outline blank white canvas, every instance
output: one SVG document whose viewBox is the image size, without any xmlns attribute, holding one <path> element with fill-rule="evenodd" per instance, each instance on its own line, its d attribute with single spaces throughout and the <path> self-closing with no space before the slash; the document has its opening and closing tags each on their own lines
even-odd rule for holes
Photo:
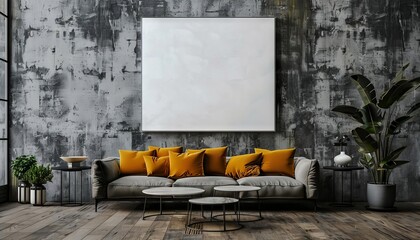
<svg viewBox="0 0 420 240">
<path fill-rule="evenodd" d="M 142 18 L 142 131 L 176 131 L 180 132 L 193 131 L 275 131 L 275 23 L 274 18 Z"/>
</svg>

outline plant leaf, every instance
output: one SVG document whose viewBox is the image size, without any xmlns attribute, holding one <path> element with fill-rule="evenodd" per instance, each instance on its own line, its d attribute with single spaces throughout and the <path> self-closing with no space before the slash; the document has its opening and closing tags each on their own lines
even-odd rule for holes
<svg viewBox="0 0 420 240">
<path fill-rule="evenodd" d="M 376 140 L 369 134 L 369 132 L 362 128 L 358 127 L 356 129 L 352 130 L 352 133 L 354 138 L 356 142 L 362 149 L 364 153 L 370 153 L 376 151 L 378 148 L 378 144 Z"/>
<path fill-rule="evenodd" d="M 404 151 L 407 146 L 402 146 L 404 147 L 401 147 L 393 151 L 386 156 L 385 157 L 383 160 L 383 161 L 380 162 L 380 166 L 383 167 L 384 167 L 384 165 L 391 161 L 393 161 L 398 158 L 400 154 Z"/>
<path fill-rule="evenodd" d="M 395 77 L 392 81 L 394 83 L 399 81 L 403 79 L 404 75 L 404 72 L 409 65 L 409 63 L 405 63 L 402 67 L 397 73 Z"/>
<path fill-rule="evenodd" d="M 374 166 L 374 162 L 372 156 L 371 157 L 370 153 L 363 153 L 363 149 L 359 149 L 359 152 L 361 152 L 362 156 L 360 160 L 359 161 L 365 168 L 369 169 L 373 167 Z"/>
<path fill-rule="evenodd" d="M 390 123 L 389 127 L 388 127 L 386 135 L 388 136 L 391 135 L 395 135 L 400 133 L 399 128 L 400 128 L 402 124 L 406 122 L 412 118 L 411 116 L 401 116 Z"/>
<path fill-rule="evenodd" d="M 394 160 L 396 161 L 391 161 L 387 163 L 384 167 L 384 168 L 389 169 L 393 169 L 404 164 L 409 163 L 409 161 L 405 160 Z"/>
<path fill-rule="evenodd" d="M 387 109 L 388 108 L 393 105 L 393 103 L 401 99 L 401 97 L 411 89 L 413 88 L 413 85 L 407 80 L 400 80 L 391 86 L 391 88 L 387 91 L 383 93 L 379 100 L 378 105 L 379 107 Z"/>
<path fill-rule="evenodd" d="M 371 103 L 369 103 L 363 107 L 361 112 L 363 117 L 364 129 L 368 131 L 370 133 L 376 133 L 382 130 L 382 118 L 380 115 L 380 110 L 375 104 Z"/>
<path fill-rule="evenodd" d="M 409 115 L 419 109 L 420 109 L 420 102 L 419 102 L 415 104 L 408 110 L 409 111 L 405 114 Z"/>
<path fill-rule="evenodd" d="M 362 114 L 358 108 L 352 106 L 344 105 L 340 105 L 333 108 L 332 111 L 342 113 L 347 115 L 351 117 L 358 122 L 363 124 Z"/>
<path fill-rule="evenodd" d="M 352 75 L 351 77 L 356 85 L 357 88 L 365 105 L 369 103 L 373 103 L 375 104 L 377 103 L 376 92 L 374 86 L 369 79 L 362 75 L 358 74 L 359 75 Z"/>
</svg>

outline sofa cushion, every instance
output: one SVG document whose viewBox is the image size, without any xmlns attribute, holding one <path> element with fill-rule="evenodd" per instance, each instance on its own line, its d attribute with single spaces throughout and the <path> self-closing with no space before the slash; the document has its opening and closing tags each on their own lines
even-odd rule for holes
<svg viewBox="0 0 420 240">
<path fill-rule="evenodd" d="M 146 156 L 151 156 L 155 155 L 155 151 L 154 150 L 146 151 L 141 151 L 123 150 L 119 150 L 120 160 L 120 171 L 122 175 L 146 175 L 146 166 L 143 157 Z"/>
<path fill-rule="evenodd" d="M 163 157 L 145 156 L 144 155 L 144 159 L 146 166 L 147 172 L 147 176 L 151 176 L 168 177 L 169 173 L 169 157 L 167 156 Z"/>
<path fill-rule="evenodd" d="M 183 153 L 181 154 L 173 152 L 169 152 L 169 167 L 170 165 L 169 174 L 168 178 L 177 179 L 187 177 L 199 176 L 203 176 L 204 174 L 203 162 L 204 156 L 204 150 L 196 153 Z"/>
<path fill-rule="evenodd" d="M 182 153 L 183 149 L 183 148 L 179 146 L 174 147 L 160 148 L 162 147 L 153 146 L 149 146 L 148 149 L 151 150 L 155 150 L 156 152 L 156 156 L 159 157 L 169 156 L 169 152 L 172 151 L 170 152 Z"/>
<path fill-rule="evenodd" d="M 260 175 L 283 175 L 287 176 L 294 177 L 294 160 L 295 148 L 276 150 L 272 151 L 264 149 L 255 148 L 255 153 L 262 153 L 261 172 L 263 173 Z"/>
<path fill-rule="evenodd" d="M 251 154 L 247 154 L 234 156 L 230 158 L 227 165 L 225 175 L 231 177 L 235 179 L 239 179 L 243 177 L 253 176 L 257 176 L 260 174 L 260 170 L 261 158 L 262 154 L 260 153 L 253 153 Z"/>
<path fill-rule="evenodd" d="M 137 198 L 146 196 L 142 192 L 142 190 L 147 189 L 153 187 L 168 187 L 172 186 L 173 180 L 167 178 L 161 177 L 136 176 L 135 176 L 126 176 L 117 179 L 108 184 L 107 192 L 108 198 Z"/>
<path fill-rule="evenodd" d="M 293 178 L 285 176 L 259 176 L 255 177 L 246 177 L 236 180 L 240 185 L 257 186 L 262 188 L 259 192 L 260 197 L 265 198 L 305 198 L 305 187 L 302 183 L 298 181 Z M 256 192 L 249 192 L 245 194 L 244 193 L 244 197 L 255 197 L 257 196 Z"/>
<path fill-rule="evenodd" d="M 201 150 L 205 150 L 204 159 L 204 164 L 203 162 L 205 176 L 206 175 L 215 176 L 221 176 L 225 175 L 226 165 L 226 159 L 227 147 L 220 147 L 216 148 L 206 148 L 198 150 L 191 149 L 187 149 L 186 151 L 187 153 L 191 153 L 200 152 Z"/>
<path fill-rule="evenodd" d="M 177 180 L 173 183 L 173 187 L 195 187 L 200 188 L 205 190 L 205 191 L 202 196 L 213 196 L 213 187 L 217 186 L 232 185 L 238 185 L 238 183 L 233 179 L 229 177 L 223 176 L 203 176 L 199 177 L 192 177 L 182 178 Z"/>
</svg>

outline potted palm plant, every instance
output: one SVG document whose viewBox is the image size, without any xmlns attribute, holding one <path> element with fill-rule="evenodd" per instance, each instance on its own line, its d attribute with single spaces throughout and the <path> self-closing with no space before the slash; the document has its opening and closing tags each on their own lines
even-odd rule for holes
<svg viewBox="0 0 420 240">
<path fill-rule="evenodd" d="M 42 184 L 46 184 L 48 181 L 51 182 L 53 177 L 52 171 L 50 167 L 50 165 L 45 166 L 43 165 L 34 165 L 27 171 L 26 175 L 29 182 L 34 185 L 30 188 L 31 203 L 35 206 L 37 206 L 44 205 L 46 201 L 46 189 L 44 185 Z"/>
<path fill-rule="evenodd" d="M 13 175 L 19 180 L 18 191 L 18 202 L 21 203 L 29 203 L 30 201 L 30 185 L 26 176 L 26 172 L 34 165 L 36 165 L 37 162 L 35 156 L 31 155 L 22 155 L 13 160 L 11 164 L 11 167 Z"/>
<path fill-rule="evenodd" d="M 373 181 L 367 185 L 367 196 L 368 204 L 370 209 L 383 210 L 393 209 L 396 197 L 396 185 L 389 182 L 389 178 L 392 172 L 395 168 L 409 162 L 408 161 L 399 159 L 400 154 L 405 150 L 407 146 L 395 146 L 394 138 L 401 132 L 400 129 L 403 124 L 413 118 L 420 108 L 420 102 L 413 104 L 411 108 L 405 112 L 401 102 L 407 95 L 411 91 L 419 87 L 420 83 L 420 77 L 409 80 L 404 77 L 404 72 L 408 65 L 406 63 L 390 83 L 389 89 L 383 92 L 378 100 L 374 86 L 369 79 L 362 75 L 353 75 L 351 78 L 356 86 L 363 102 L 363 106 L 359 108 L 352 106 L 342 105 L 334 107 L 332 111 L 346 114 L 362 125 L 352 130 L 352 135 L 358 145 L 361 156 L 360 162 L 364 167 L 368 169 L 373 179 Z"/>
</svg>

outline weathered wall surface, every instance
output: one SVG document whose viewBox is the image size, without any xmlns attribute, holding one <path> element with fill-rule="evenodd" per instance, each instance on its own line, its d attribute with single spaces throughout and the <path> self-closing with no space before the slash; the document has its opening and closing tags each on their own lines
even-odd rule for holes
<svg viewBox="0 0 420 240">
<path fill-rule="evenodd" d="M 231 155 L 251 152 L 254 147 L 275 148 L 294 146 L 298 148 L 297 155 L 318 159 L 323 166 L 332 164 L 332 158 L 340 151 L 332 146 L 335 135 L 346 134 L 354 126 L 352 122 L 331 112 L 332 107 L 339 104 L 360 104 L 358 94 L 347 77 L 351 74 L 361 73 L 371 77 L 379 89 L 386 88 L 389 79 L 405 61 L 411 63 L 407 72 L 409 76 L 420 76 L 420 3 L 416 0 L 381 1 L 367 0 L 234 0 L 170 0 L 164 1 L 142 0 L 69 0 L 64 1 L 42 0 L 14 0 L 12 77 L 11 140 L 12 157 L 22 154 L 35 154 L 41 163 L 61 164 L 60 155 L 89 155 L 89 160 L 118 155 L 118 149 L 142 149 L 150 145 L 168 146 L 177 145 L 194 148 L 228 145 Z M 277 131 L 273 133 L 141 133 L 141 19 L 143 17 L 277 17 Z M 417 117 L 413 122 L 408 124 L 398 141 L 411 146 L 402 156 L 413 161 L 409 164 L 395 171 L 393 177 L 398 185 L 398 200 L 420 201 L 420 166 L 419 151 L 420 121 Z M 366 170 L 355 173 L 354 200 L 365 200 L 365 183 L 369 177 Z M 53 181 L 47 185 L 49 200 L 59 200 L 60 179 L 57 172 Z M 322 199 L 330 199 L 331 173 L 322 171 Z M 353 142 L 348 151 L 357 157 L 357 148 Z M 408 100 L 419 99 L 419 90 L 409 96 Z M 86 191 L 83 196 L 85 201 L 90 199 L 90 192 Z M 83 178 L 88 181 L 88 173 Z"/>
</svg>

